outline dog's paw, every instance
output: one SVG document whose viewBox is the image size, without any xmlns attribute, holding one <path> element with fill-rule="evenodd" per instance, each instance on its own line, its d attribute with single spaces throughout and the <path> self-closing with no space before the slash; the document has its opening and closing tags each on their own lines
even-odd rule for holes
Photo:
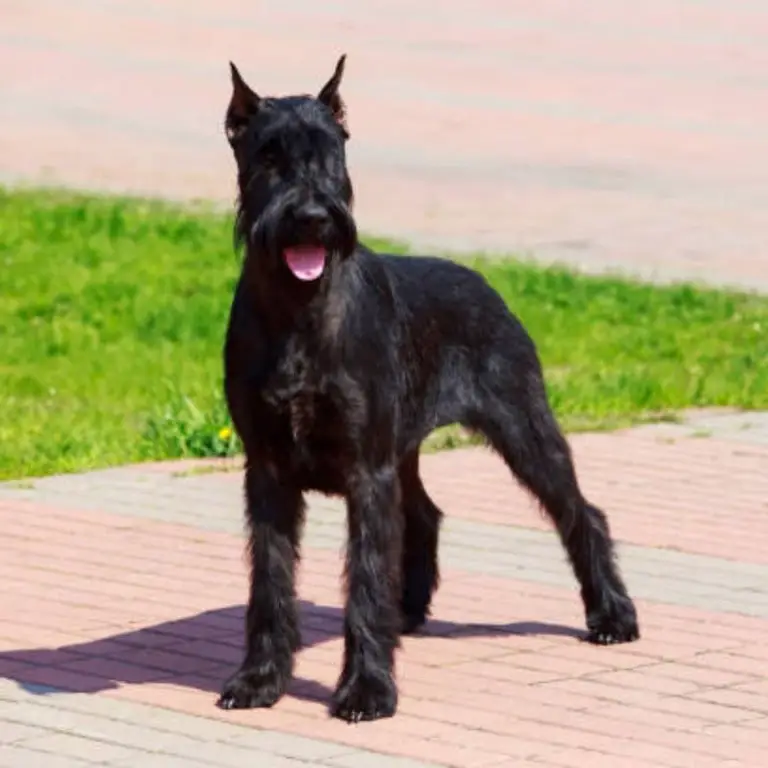
<svg viewBox="0 0 768 768">
<path fill-rule="evenodd" d="M 259 667 L 242 668 L 224 683 L 220 697 L 217 702 L 218 707 L 227 710 L 233 709 L 262 708 L 272 707 L 284 694 L 290 678 L 290 674 L 281 674 L 273 664 Z"/>
<path fill-rule="evenodd" d="M 397 689 L 393 678 L 365 677 L 354 673 L 341 680 L 335 692 L 331 703 L 330 712 L 332 716 L 348 722 L 353 723 L 391 717 L 395 714 L 397 706 Z"/>
<path fill-rule="evenodd" d="M 607 607 L 589 614 L 587 618 L 588 633 L 586 640 L 592 644 L 603 645 L 608 645 L 631 642 L 640 639 L 640 634 L 636 610 L 631 600 L 627 597 L 623 597 Z"/>
</svg>

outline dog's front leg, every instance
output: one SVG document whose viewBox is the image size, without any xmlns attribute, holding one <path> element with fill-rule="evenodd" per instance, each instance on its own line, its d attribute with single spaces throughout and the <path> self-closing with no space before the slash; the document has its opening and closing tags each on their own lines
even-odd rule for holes
<svg viewBox="0 0 768 768">
<path fill-rule="evenodd" d="M 300 491 L 283 485 L 266 468 L 249 466 L 246 470 L 245 489 L 247 506 L 246 511 L 250 531 L 249 550 L 251 570 L 249 602 L 246 617 L 246 642 L 245 657 L 240 669 L 224 685 L 218 705 L 224 708 L 271 707 L 285 693 L 293 672 L 293 657 L 300 644 L 300 634 L 296 607 L 294 579 L 300 531 L 304 513 L 304 502 Z"/>
<path fill-rule="evenodd" d="M 345 616 L 345 645 L 343 670 L 333 698 L 331 710 L 333 715 L 350 722 L 390 717 L 396 712 L 397 690 L 394 678 L 394 653 L 398 645 L 401 620 L 399 604 L 402 538 L 402 516 L 398 473 L 395 464 L 357 470 L 349 483 L 347 502 L 348 526 L 348 543 L 346 563 L 347 597 Z"/>
</svg>

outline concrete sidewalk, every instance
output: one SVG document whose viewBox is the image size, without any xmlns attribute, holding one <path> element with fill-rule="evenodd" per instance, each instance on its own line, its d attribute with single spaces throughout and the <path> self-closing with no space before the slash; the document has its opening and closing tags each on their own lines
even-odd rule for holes
<svg viewBox="0 0 768 768">
<path fill-rule="evenodd" d="M 213 706 L 220 683 L 239 661 L 246 579 L 242 550 L 240 473 L 236 465 L 186 462 L 130 467 L 0 486 L 2 621 L 0 633 L 0 766 L 241 766 L 523 766 L 763 766 L 768 739 L 768 418 L 702 413 L 687 426 L 648 427 L 615 434 L 584 434 L 572 439 L 583 485 L 591 497 L 609 510 L 627 580 L 640 608 L 643 640 L 623 647 L 595 648 L 579 642 L 584 624 L 576 588 L 554 535 L 498 459 L 483 449 L 466 449 L 425 457 L 424 472 L 429 490 L 448 514 L 440 549 L 444 579 L 424 635 L 406 639 L 397 659 L 402 701 L 395 719 L 353 727 L 328 719 L 325 707 L 342 661 L 340 575 L 344 517 L 338 502 L 312 498 L 299 583 L 305 645 L 290 694 L 271 711 L 221 712 Z"/>
</svg>

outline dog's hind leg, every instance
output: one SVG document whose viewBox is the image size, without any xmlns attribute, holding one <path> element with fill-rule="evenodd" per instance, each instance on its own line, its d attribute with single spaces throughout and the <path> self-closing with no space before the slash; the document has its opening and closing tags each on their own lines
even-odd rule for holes
<svg viewBox="0 0 768 768">
<path fill-rule="evenodd" d="M 578 484 L 569 445 L 560 430 L 548 403 L 540 367 L 527 357 L 514 375 L 499 375 L 507 366 L 499 366 L 492 376 L 485 376 L 479 387 L 480 408 L 475 411 L 468 425 L 485 435 L 491 445 L 503 458 L 515 476 L 540 502 L 544 510 L 554 523 L 567 553 L 581 588 L 590 642 L 604 644 L 633 641 L 639 637 L 636 610 L 628 594 L 615 561 L 614 547 L 605 514 L 585 499 Z"/>
<path fill-rule="evenodd" d="M 403 617 L 402 634 L 414 633 L 426 621 L 432 596 L 438 585 L 439 580 L 438 557 L 438 539 L 442 513 L 429 497 L 419 476 L 419 454 L 417 449 L 402 461 L 399 469 L 404 519 L 403 558 L 403 575 L 401 605 Z"/>
<path fill-rule="evenodd" d="M 251 569 L 249 602 L 246 613 L 245 657 L 239 670 L 225 683 L 218 704 L 224 709 L 259 707 L 272 707 L 285 692 L 293 673 L 293 655 L 300 645 L 300 634 L 295 599 L 294 581 L 300 532 L 304 516 L 304 502 L 301 492 L 279 483 L 266 467 L 247 467 L 245 476 L 246 512 L 250 531 L 249 552 Z"/>
</svg>

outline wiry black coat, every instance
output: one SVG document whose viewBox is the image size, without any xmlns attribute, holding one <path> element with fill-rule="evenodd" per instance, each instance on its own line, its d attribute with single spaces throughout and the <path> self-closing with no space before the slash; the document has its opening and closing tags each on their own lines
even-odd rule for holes
<svg viewBox="0 0 768 768">
<path fill-rule="evenodd" d="M 379 255 L 358 244 L 351 209 L 352 192 L 344 160 L 345 122 L 338 89 L 344 58 L 318 98 L 260 99 L 233 69 L 234 92 L 226 126 L 238 163 L 240 196 L 237 231 L 246 248 L 244 267 L 233 302 L 225 352 L 226 393 L 234 424 L 244 443 L 247 461 L 245 484 L 252 570 L 244 665 L 225 685 L 220 703 L 225 707 L 271 706 L 285 691 L 300 640 L 293 589 L 306 490 L 345 496 L 348 510 L 347 587 L 344 666 L 332 706 L 333 713 L 349 721 L 393 715 L 398 698 L 392 670 L 399 633 L 416 630 L 425 621 L 438 580 L 437 547 L 441 512 L 429 498 L 418 476 L 419 445 L 434 428 L 458 422 L 485 435 L 516 476 L 540 501 L 557 528 L 582 588 L 590 640 L 597 643 L 622 642 L 638 637 L 636 613 L 617 570 L 605 515 L 582 498 L 569 450 L 548 406 L 541 368 L 532 340 L 498 295 L 479 274 L 444 259 Z M 309 283 L 296 280 L 280 255 L 286 247 L 309 242 L 325 246 L 329 257 L 323 277 Z"/>
</svg>

